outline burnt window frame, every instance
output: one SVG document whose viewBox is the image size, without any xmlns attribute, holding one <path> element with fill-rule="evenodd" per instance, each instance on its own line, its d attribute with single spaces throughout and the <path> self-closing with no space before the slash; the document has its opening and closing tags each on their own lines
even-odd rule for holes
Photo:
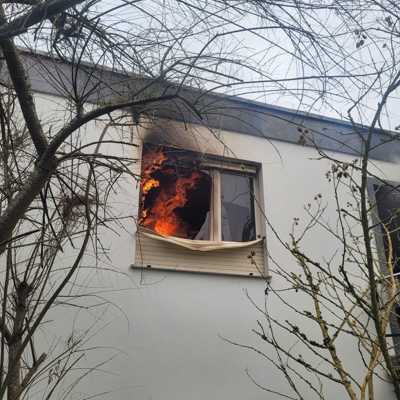
<svg viewBox="0 0 400 400">
<path fill-rule="evenodd" d="M 210 205 L 209 237 L 208 241 L 223 242 L 230 242 L 222 240 L 222 211 L 221 172 L 223 172 L 250 177 L 252 184 L 252 201 L 255 235 L 254 241 L 265 236 L 262 229 L 260 206 L 260 187 L 259 183 L 260 165 L 255 162 L 202 153 L 191 150 L 168 145 L 150 142 L 144 142 L 140 152 L 142 161 L 143 157 L 143 150 L 146 145 L 167 148 L 190 153 L 199 158 L 199 169 L 207 171 L 211 178 L 212 185 Z M 186 240 L 197 240 L 187 238 Z M 138 211 L 140 213 L 141 204 Z M 246 243 L 244 241 L 236 243 Z"/>
</svg>

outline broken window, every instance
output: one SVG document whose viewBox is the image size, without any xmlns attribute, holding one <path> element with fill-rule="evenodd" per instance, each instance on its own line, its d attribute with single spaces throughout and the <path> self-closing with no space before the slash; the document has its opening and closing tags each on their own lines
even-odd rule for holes
<svg viewBox="0 0 400 400">
<path fill-rule="evenodd" d="M 190 239 L 209 239 L 208 231 L 212 184 L 211 178 L 207 172 L 200 169 L 199 160 L 188 152 L 145 144 L 143 149 L 142 164 L 141 199 L 140 224 L 145 227 L 161 235 L 178 237 Z"/>
<path fill-rule="evenodd" d="M 256 240 L 254 202 L 254 178 L 255 168 L 247 169 L 238 164 L 232 165 L 228 163 L 209 159 L 197 153 L 168 147 L 145 144 L 143 148 L 142 163 L 141 198 L 139 225 L 163 236 L 171 236 L 185 239 L 242 242 Z"/>
</svg>

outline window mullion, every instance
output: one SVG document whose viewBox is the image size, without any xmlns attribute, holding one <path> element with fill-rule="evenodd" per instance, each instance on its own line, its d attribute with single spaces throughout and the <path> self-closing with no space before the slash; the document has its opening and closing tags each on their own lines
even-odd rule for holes
<svg viewBox="0 0 400 400">
<path fill-rule="evenodd" d="M 212 220 L 211 227 L 212 227 L 211 236 L 212 240 L 217 241 L 222 241 L 221 218 L 221 187 L 220 172 L 217 170 L 213 170 L 212 173 L 213 184 L 212 195 L 212 215 L 211 222 Z"/>
</svg>

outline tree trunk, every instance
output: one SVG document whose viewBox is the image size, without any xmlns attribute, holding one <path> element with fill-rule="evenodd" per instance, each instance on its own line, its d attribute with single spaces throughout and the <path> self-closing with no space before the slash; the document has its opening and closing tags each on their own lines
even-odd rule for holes
<svg viewBox="0 0 400 400">
<path fill-rule="evenodd" d="M 27 311 L 27 304 L 29 292 L 29 287 L 26 282 L 22 281 L 17 283 L 15 298 L 15 310 L 13 330 L 10 340 L 9 348 L 8 371 L 9 379 L 7 387 L 7 400 L 15 400 L 19 399 L 21 392 L 21 360 L 20 349 L 22 344 L 22 340 L 24 321 Z"/>
</svg>

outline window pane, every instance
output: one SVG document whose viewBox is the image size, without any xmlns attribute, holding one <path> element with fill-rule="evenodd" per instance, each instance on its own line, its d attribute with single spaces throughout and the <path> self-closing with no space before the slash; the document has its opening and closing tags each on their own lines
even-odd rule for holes
<svg viewBox="0 0 400 400">
<path fill-rule="evenodd" d="M 256 239 L 255 230 L 254 206 L 253 195 L 253 183 L 251 177 L 231 173 L 221 172 L 221 220 L 222 241 L 250 241 Z"/>
<path fill-rule="evenodd" d="M 142 164 L 140 225 L 166 236 L 173 236 L 190 239 L 207 240 L 210 236 L 210 223 L 209 219 L 211 199 L 212 181 L 208 173 L 199 169 L 198 157 L 191 152 L 146 144 L 143 149 Z"/>
</svg>

